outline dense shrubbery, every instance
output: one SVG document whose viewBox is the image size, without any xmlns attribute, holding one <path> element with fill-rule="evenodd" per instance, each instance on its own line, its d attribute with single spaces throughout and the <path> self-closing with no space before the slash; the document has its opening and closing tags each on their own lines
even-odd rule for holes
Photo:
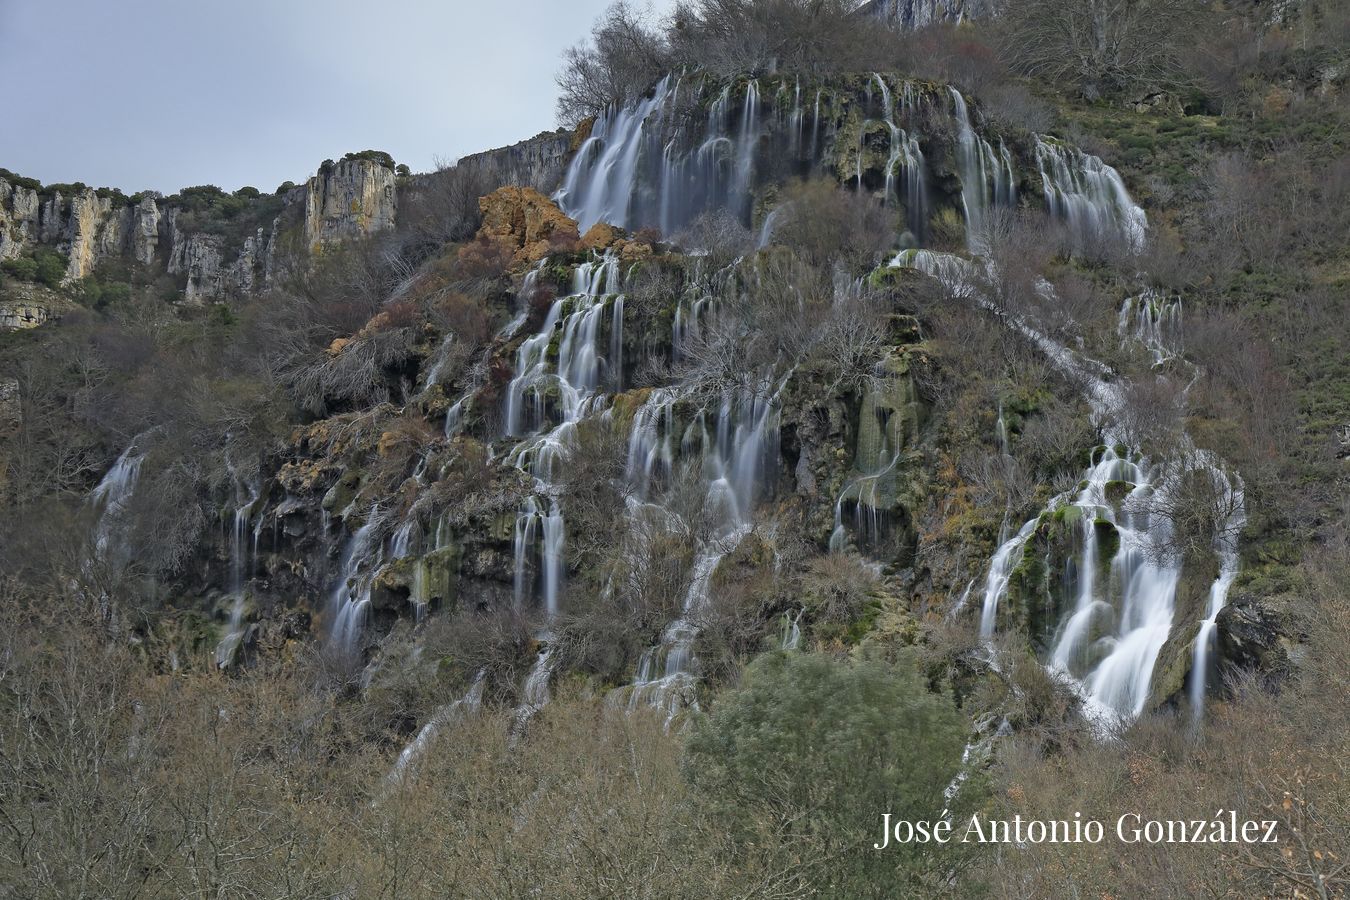
<svg viewBox="0 0 1350 900">
<path fill-rule="evenodd" d="M 344 160 L 368 160 L 376 162 L 379 165 L 392 170 L 396 168 L 395 162 L 391 155 L 384 151 L 374 150 L 365 150 L 363 151 L 349 152 L 343 155 Z"/>
<path fill-rule="evenodd" d="M 46 247 L 38 247 L 28 254 L 3 261 L 0 265 L 0 271 L 18 280 L 38 283 L 50 288 L 59 287 L 65 276 L 67 265 L 65 257 L 56 250 Z"/>
<path fill-rule="evenodd" d="M 940 820 L 944 810 L 960 822 L 963 811 L 979 807 L 980 787 L 968 780 L 953 799 L 943 794 L 960 769 L 966 724 L 948 698 L 930 693 L 909 659 L 893 665 L 870 659 L 841 661 L 817 654 L 776 653 L 758 659 L 746 669 L 742 688 L 725 693 L 710 715 L 698 724 L 689 740 L 684 769 L 711 812 L 735 841 L 747 842 L 747 857 L 766 831 L 794 848 L 811 883 L 837 896 L 867 897 L 938 891 L 956 864 L 955 854 L 930 844 L 892 845 L 885 853 L 870 849 L 879 838 L 882 812 L 905 821 Z"/>
</svg>

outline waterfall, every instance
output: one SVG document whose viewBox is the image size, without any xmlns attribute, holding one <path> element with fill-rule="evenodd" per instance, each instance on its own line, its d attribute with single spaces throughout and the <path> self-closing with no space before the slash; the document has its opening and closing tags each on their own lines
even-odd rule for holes
<svg viewBox="0 0 1350 900">
<path fill-rule="evenodd" d="M 1235 489 L 1216 462 L 1185 439 L 1175 460 L 1159 465 L 1139 456 L 1118 453 L 1115 422 L 1125 402 L 1107 367 L 1067 349 L 1020 316 L 1004 315 L 1004 322 L 1035 344 L 1062 373 L 1083 386 L 1108 446 L 1097 452 L 1076 494 L 1053 497 L 1042 513 L 1027 521 L 1015 535 L 1002 541 L 989 564 L 981 610 L 980 634 L 987 642 L 994 634 L 1001 602 L 1038 526 L 1049 518 L 1078 522 L 1076 564 L 1072 569 L 1073 607 L 1057 628 L 1045 662 L 1050 669 L 1073 679 L 1080 687 L 1089 713 L 1101 722 L 1135 718 L 1146 709 L 1155 664 L 1172 631 L 1182 560 L 1167 552 L 1171 526 L 1163 519 L 1146 515 L 1143 498 L 1167 504 L 1187 471 L 1205 470 L 1225 492 L 1230 511 L 1214 538 L 1221 557 L 1221 574 L 1211 588 L 1209 609 L 1196 640 L 1191 688 L 1193 703 L 1203 702 L 1205 668 L 1215 620 L 1237 571 L 1236 538 L 1243 522 L 1240 487 Z M 980 268 L 975 262 L 928 251 L 904 251 L 892 263 L 911 266 L 938 279 L 954 295 L 989 307 L 982 294 Z M 1118 545 L 1101 580 L 1099 529 L 1113 531 Z M 1120 320 L 1122 339 L 1136 340 L 1135 317 L 1123 311 Z M 1142 339 L 1163 345 L 1152 322 L 1160 318 L 1154 306 Z M 1038 288 L 1053 300 L 1048 283 Z M 1001 427 L 998 437 L 1002 452 L 1005 439 Z M 1167 326 L 1179 331 L 1179 320 Z"/>
<path fill-rule="evenodd" d="M 1152 354 L 1155 368 L 1179 356 L 1182 350 L 1181 301 L 1180 297 L 1163 297 L 1157 291 L 1149 290 L 1140 294 L 1126 297 L 1119 314 L 1118 329 L 1121 335 L 1131 337 Z"/>
<path fill-rule="evenodd" d="M 99 513 L 94 530 L 94 559 L 105 560 L 112 556 L 114 551 L 121 552 L 122 545 L 117 534 L 123 515 L 137 485 L 145 454 L 136 452 L 138 444 L 145 435 L 138 435 L 129 444 L 89 495 L 88 504 Z"/>
<path fill-rule="evenodd" d="M 1134 251 L 1142 250 L 1147 224 L 1146 215 L 1130 196 L 1119 173 L 1099 158 L 1037 134 L 1035 144 L 1035 154 L 1047 203 L 1052 216 L 1067 222 L 1074 241 L 1081 242 L 1118 236 Z"/>
<path fill-rule="evenodd" d="M 1168 540 L 1168 525 L 1133 512 L 1133 501 L 1172 490 L 1169 478 L 1156 479 L 1153 467 L 1143 458 L 1121 458 L 1113 447 L 1106 447 L 1084 477 L 1086 484 L 1068 507 L 1077 511 L 1081 546 L 1075 571 L 1077 587 L 1073 611 L 1059 628 L 1048 658 L 1051 668 L 1084 680 L 1088 700 L 1105 710 L 1136 718 L 1144 709 L 1156 660 L 1173 626 L 1176 589 L 1181 576 L 1181 561 L 1154 548 Z M 1109 565 L 1109 581 L 1097 583 L 1098 531 L 1108 526 L 1118 537 L 1119 546 Z M 1108 495 L 1113 485 L 1124 494 L 1116 499 Z"/>
<path fill-rule="evenodd" d="M 683 707 L 697 708 L 693 688 L 697 675 L 692 648 L 699 631 L 698 616 L 705 611 L 711 599 L 711 582 L 717 566 L 749 530 L 749 525 L 737 525 L 720 533 L 701 548 L 695 562 L 690 583 L 683 600 L 680 617 L 669 624 L 662 634 L 661 643 L 645 651 L 641 656 L 633 685 L 615 692 L 617 697 L 626 696 L 626 708 L 631 711 L 645 705 L 665 711 L 668 724 Z"/>
<path fill-rule="evenodd" d="M 1011 204 L 1015 202 L 1015 178 L 1012 171 L 1010 153 L 996 154 L 990 144 L 976 133 L 966 100 L 957 88 L 949 88 L 958 132 L 957 159 L 962 191 L 962 202 L 967 228 L 967 246 L 973 252 L 982 252 L 988 249 L 986 230 L 988 225 L 988 212 L 997 204 Z"/>
<path fill-rule="evenodd" d="M 618 286 L 618 258 L 608 253 L 602 257 L 578 266 L 574 276 L 572 293 L 553 302 L 539 331 L 520 344 L 516 356 L 515 375 L 506 390 L 505 429 L 508 436 L 531 435 L 551 417 L 566 423 L 575 423 L 581 416 L 583 403 L 592 397 L 599 386 L 602 357 L 598 340 L 604 316 L 607 291 Z M 612 349 L 621 352 L 622 306 L 618 305 L 611 317 Z M 553 359 L 550 350 L 560 326 L 562 334 Z M 611 371 L 621 369 L 621 359 L 607 362 Z"/>
<path fill-rule="evenodd" d="M 762 378 L 760 391 L 729 391 L 721 400 L 712 432 L 707 429 L 708 410 L 699 413 L 686 449 L 699 448 L 707 504 L 718 516 L 712 533 L 698 547 L 689 585 L 683 599 L 680 616 L 665 627 L 659 644 L 643 652 L 632 684 L 612 692 L 611 701 L 631 711 L 645 705 L 664 710 L 668 725 L 681 708 L 697 705 L 692 692 L 699 672 L 692 648 L 712 597 L 712 579 L 721 560 L 736 548 L 752 526 L 751 508 L 761 492 L 771 487 L 777 458 L 778 396 L 786 382 L 784 377 L 771 391 L 763 389 L 772 382 Z M 650 410 L 641 423 L 635 418 L 635 435 L 630 438 L 630 478 L 640 478 L 644 497 L 650 482 L 647 460 L 669 456 L 651 422 L 669 422 L 670 395 L 664 394 L 643 405 Z M 668 423 L 663 432 L 668 441 L 671 429 Z"/>
<path fill-rule="evenodd" d="M 619 290 L 618 258 L 609 252 L 577 267 L 573 279 L 572 293 L 554 301 L 539 332 L 525 339 L 517 351 L 515 375 L 506 390 L 506 433 L 511 436 L 529 435 L 514 448 L 508 460 L 534 478 L 538 495 L 525 498 L 518 514 L 513 538 L 514 598 L 517 608 L 523 608 L 526 601 L 539 596 L 550 619 L 558 612 L 564 572 L 565 519 L 552 485 L 558 467 L 566 463 L 576 425 L 605 401 L 598 393 L 605 371 L 612 385 L 622 383 L 623 297 Z M 610 334 L 608 344 L 601 338 L 607 305 Z M 539 590 L 532 575 L 536 552 L 538 557 Z M 608 358 L 601 353 L 608 347 Z"/>
<path fill-rule="evenodd" d="M 542 521 L 543 541 L 542 554 L 544 574 L 544 600 L 546 616 L 550 619 L 555 617 L 559 609 L 559 599 L 564 565 L 562 553 L 565 539 L 565 528 L 563 518 L 555 501 Z"/>
<path fill-rule="evenodd" d="M 538 520 L 538 506 L 533 496 L 526 498 L 516 518 L 513 541 L 514 571 L 514 604 L 517 609 L 522 609 L 527 598 L 529 587 L 526 582 L 529 565 L 529 555 L 535 542 L 535 532 Z"/>
<path fill-rule="evenodd" d="M 246 601 L 245 581 L 251 565 L 250 548 L 245 536 L 249 533 L 249 521 L 261 493 L 260 486 L 247 479 L 242 479 L 236 471 L 227 452 L 227 464 L 234 478 L 236 506 L 233 512 L 229 540 L 229 578 L 228 587 L 233 599 L 226 635 L 217 646 L 215 655 L 218 668 L 226 668 L 233 662 L 237 650 L 243 642 L 244 634 L 243 619 Z M 256 546 L 258 531 L 253 529 L 252 557 L 256 557 Z"/>
<path fill-rule="evenodd" d="M 670 76 L 660 81 L 651 96 L 633 105 L 610 109 L 595 120 L 591 134 L 578 150 L 569 166 L 561 187 L 554 198 L 565 212 L 576 220 L 582 234 L 598 222 L 605 222 L 625 229 L 630 226 L 631 203 L 638 176 L 638 165 L 644 148 L 650 152 L 650 141 L 653 136 L 645 127 L 648 117 L 663 106 L 670 93 Z"/>
<path fill-rule="evenodd" d="M 1205 457 L 1201 463 L 1207 466 L 1221 500 L 1222 522 L 1219 532 L 1215 537 L 1215 550 L 1219 557 L 1220 571 L 1209 592 L 1206 617 L 1202 622 L 1194 644 L 1189 689 L 1189 696 L 1193 715 L 1197 720 L 1202 716 L 1210 671 L 1210 657 L 1218 615 L 1226 605 L 1229 591 L 1239 572 L 1238 536 L 1246 522 L 1245 492 L 1242 480 L 1235 475 L 1231 477 L 1209 459 Z"/>
<path fill-rule="evenodd" d="M 799 649 L 801 634 L 800 621 L 805 611 L 805 608 L 799 608 L 793 613 L 784 613 L 782 619 L 782 631 L 779 648 L 786 651 Z"/>
<path fill-rule="evenodd" d="M 855 467 L 861 474 L 848 481 L 837 498 L 834 509 L 834 525 L 829 541 L 829 550 L 834 553 L 841 552 L 847 544 L 847 530 L 844 523 L 844 504 L 853 501 L 855 535 L 860 548 L 874 547 L 880 543 L 886 526 L 885 508 L 892 504 L 883 502 L 884 495 L 895 490 L 895 478 L 905 447 L 906 435 L 901 432 L 906 418 L 902 410 L 887 408 L 882 385 L 888 384 L 884 361 L 876 367 L 877 385 L 867 392 L 860 407 Z M 884 419 L 885 425 L 876 424 Z"/>
<path fill-rule="evenodd" d="M 451 333 L 445 336 L 434 357 L 435 361 L 428 371 L 424 388 L 429 388 L 440 383 L 443 371 L 449 356 L 449 352 L 456 339 L 455 334 Z"/>
<path fill-rule="evenodd" d="M 1013 570 L 1020 561 L 1022 549 L 1035 527 L 1037 520 L 1031 519 L 1012 537 L 1002 542 L 991 559 L 982 598 L 980 630 L 980 637 L 987 641 L 993 637 L 999 604 L 1006 592 Z"/>
<path fill-rule="evenodd" d="M 921 240 L 926 231 L 927 213 L 925 161 L 918 137 L 896 123 L 896 107 L 890 87 L 880 73 L 873 73 L 872 79 L 881 89 L 884 118 L 890 132 L 890 143 L 885 175 L 884 203 L 901 202 L 905 205 L 907 227 L 915 239 Z M 902 88 L 900 105 L 902 114 L 912 115 L 916 108 L 915 95 L 912 84 L 906 80 Z M 905 173 L 905 190 L 902 196 L 896 189 L 896 169 L 898 165 Z"/>
<path fill-rule="evenodd" d="M 599 221 L 631 230 L 653 227 L 670 236 L 708 210 L 727 209 L 747 225 L 751 222 L 753 193 L 761 159 L 784 158 L 804 174 L 816 155 L 814 147 L 804 156 L 799 150 L 805 115 L 797 88 L 786 127 L 768 131 L 758 82 L 752 79 L 735 86 L 727 84 L 707 105 L 708 113 L 701 126 L 679 112 L 681 83 L 666 76 L 644 99 L 609 109 L 596 119 L 591 135 L 574 156 L 554 198 L 583 232 Z M 786 91 L 778 91 L 770 105 L 786 102 Z M 814 146 L 819 122 L 819 95 L 812 140 Z M 733 86 L 742 90 L 738 105 L 733 99 Z M 773 121 L 781 121 L 775 107 Z M 703 92 L 702 83 L 692 90 Z"/>
<path fill-rule="evenodd" d="M 756 250 L 762 250 L 770 244 L 779 219 L 788 204 L 784 204 L 776 207 L 767 214 L 762 222 L 756 243 Z"/>
<path fill-rule="evenodd" d="M 674 462 L 674 454 L 671 441 L 674 427 L 674 395 L 666 389 L 657 389 L 652 391 L 635 414 L 629 437 L 625 468 L 625 478 L 634 491 L 634 495 L 640 502 L 648 498 L 654 478 L 664 479 L 669 476 Z"/>
<path fill-rule="evenodd" d="M 748 220 L 751 202 L 750 189 L 758 140 L 760 135 L 758 118 L 759 108 L 758 83 L 751 79 L 746 85 L 745 96 L 737 145 L 735 173 L 728 205 L 735 203 L 743 204 L 743 208 L 736 210 L 742 218 Z"/>
<path fill-rule="evenodd" d="M 546 633 L 540 637 L 543 642 L 532 667 L 525 680 L 522 688 L 521 703 L 513 712 L 509 744 L 513 749 L 522 737 L 530 720 L 550 702 L 549 684 L 555 664 L 550 636 Z"/>
<path fill-rule="evenodd" d="M 366 624 L 371 598 L 371 581 L 381 562 L 383 551 L 382 543 L 376 539 L 383 524 L 383 513 L 376 505 L 370 511 L 365 521 L 350 538 L 343 552 L 339 566 L 339 575 L 330 598 L 330 611 L 332 618 L 330 629 L 330 644 L 343 660 L 354 662 L 359 658 L 360 640 Z"/>
<path fill-rule="evenodd" d="M 445 728 L 478 711 L 481 706 L 486 672 L 480 670 L 475 676 L 470 687 L 464 696 L 438 709 L 404 748 L 386 778 L 387 785 L 392 786 L 400 784 L 409 773 L 411 767 L 425 752 L 431 740 Z"/>
</svg>

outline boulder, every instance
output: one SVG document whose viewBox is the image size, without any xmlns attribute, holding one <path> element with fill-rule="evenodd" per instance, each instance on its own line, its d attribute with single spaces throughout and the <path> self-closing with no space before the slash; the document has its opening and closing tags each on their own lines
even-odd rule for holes
<svg viewBox="0 0 1350 900">
<path fill-rule="evenodd" d="M 477 236 L 479 243 L 494 246 L 504 253 L 510 253 L 509 264 L 512 269 L 524 269 L 556 251 L 574 249 L 579 239 L 577 225 L 551 200 L 531 187 L 505 186 L 480 199 L 479 205 L 484 219 Z"/>
<path fill-rule="evenodd" d="M 1242 671 L 1257 673 L 1271 681 L 1282 680 L 1294 671 L 1297 654 L 1296 628 L 1286 604 L 1278 598 L 1236 594 L 1220 612 L 1216 620 L 1218 654 L 1222 664 Z"/>
</svg>

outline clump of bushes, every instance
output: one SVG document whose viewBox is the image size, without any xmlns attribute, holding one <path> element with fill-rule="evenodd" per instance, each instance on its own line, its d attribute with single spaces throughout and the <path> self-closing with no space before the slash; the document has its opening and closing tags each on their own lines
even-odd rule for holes
<svg viewBox="0 0 1350 900">
<path fill-rule="evenodd" d="M 37 283 L 53 289 L 59 287 L 65 276 L 67 265 L 66 258 L 54 249 L 43 247 L 38 247 L 26 255 L 7 260 L 0 264 L 0 272 L 21 281 Z"/>
</svg>

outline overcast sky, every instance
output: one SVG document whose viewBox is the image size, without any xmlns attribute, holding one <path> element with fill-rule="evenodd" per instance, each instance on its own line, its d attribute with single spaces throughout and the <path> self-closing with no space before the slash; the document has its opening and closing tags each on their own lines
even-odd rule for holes
<svg viewBox="0 0 1350 900">
<path fill-rule="evenodd" d="M 301 181 L 322 161 L 352 150 L 381 149 L 422 172 L 436 161 L 508 144 L 555 127 L 553 78 L 563 49 L 582 39 L 609 0 L 84 0 L 0 0 L 0 166 L 47 183 L 69 182 L 171 193 L 184 186 L 211 183 L 230 190 L 249 184 L 267 192 L 286 180 Z"/>
</svg>

